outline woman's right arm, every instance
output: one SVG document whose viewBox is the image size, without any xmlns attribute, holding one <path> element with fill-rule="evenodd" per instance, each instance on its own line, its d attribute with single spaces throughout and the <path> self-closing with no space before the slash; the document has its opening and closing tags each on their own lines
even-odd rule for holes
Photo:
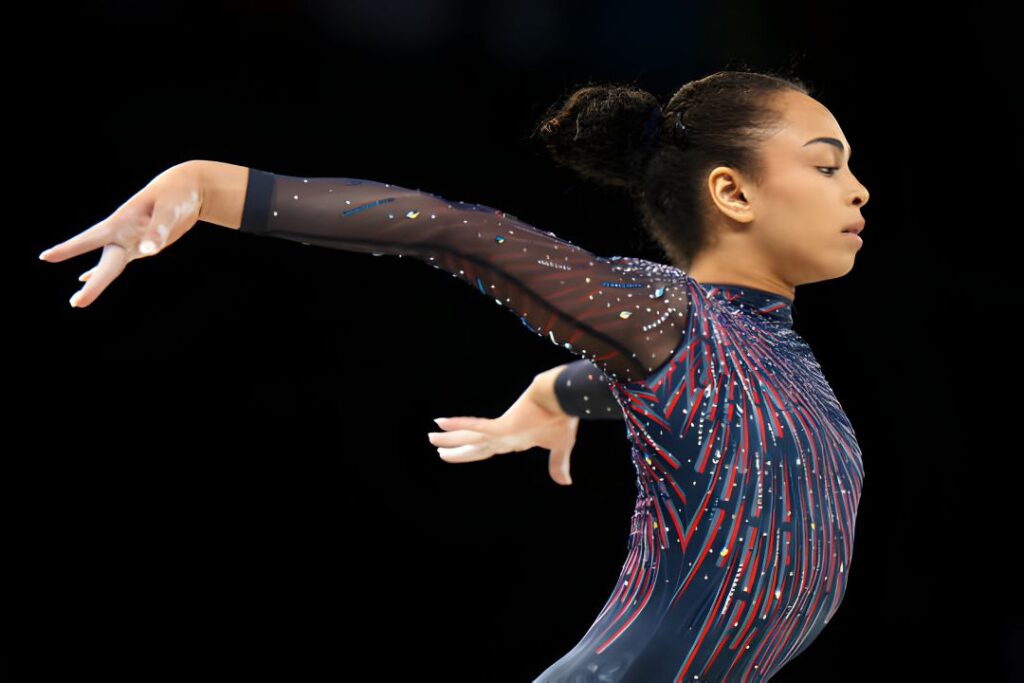
<svg viewBox="0 0 1024 683">
<path fill-rule="evenodd" d="M 649 378 L 667 366 L 677 350 L 689 321 L 690 276 L 677 268 L 635 257 L 602 257 L 498 209 L 480 204 L 449 200 L 431 193 L 360 178 L 312 178 L 276 174 L 245 166 L 209 160 L 192 160 L 168 168 L 102 221 L 38 255 L 53 264 L 102 247 L 100 263 L 79 278 L 87 284 L 69 300 L 73 307 L 89 306 L 134 259 L 156 255 L 175 242 L 199 220 L 245 232 L 347 251 L 414 257 L 455 276 L 517 316 L 528 330 L 594 364 L 613 382 L 636 382 Z"/>
<path fill-rule="evenodd" d="M 631 382 L 647 378 L 673 358 L 688 321 L 688 286 L 684 272 L 670 266 L 632 257 L 602 257 L 498 209 L 480 204 L 452 200 L 424 191 L 366 179 L 346 177 L 326 178 L 283 175 L 221 162 L 199 160 L 194 162 L 204 182 L 203 220 L 256 235 L 274 237 L 338 250 L 413 257 L 454 275 L 518 317 L 526 328 L 596 365 L 609 379 Z"/>
</svg>

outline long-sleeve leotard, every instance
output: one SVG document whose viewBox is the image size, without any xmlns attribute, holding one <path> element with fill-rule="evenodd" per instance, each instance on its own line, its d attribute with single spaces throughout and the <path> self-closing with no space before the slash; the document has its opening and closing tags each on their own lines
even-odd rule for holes
<svg viewBox="0 0 1024 683">
<path fill-rule="evenodd" d="M 600 257 L 554 234 L 534 227 L 501 210 L 479 204 L 454 201 L 426 192 L 375 181 L 348 177 L 315 178 L 281 175 L 250 167 L 240 231 L 353 252 L 410 256 L 451 273 L 518 316 L 528 329 L 596 365 L 613 382 L 643 381 L 673 357 L 686 329 L 689 304 L 685 273 L 674 267 L 634 257 Z"/>
<path fill-rule="evenodd" d="M 447 200 L 425 192 L 354 178 L 303 178 L 250 170 L 241 230 L 344 250 L 413 256 L 456 276 L 519 317 L 525 326 L 598 368 L 607 377 L 587 379 L 610 388 L 620 405 L 637 475 L 637 498 L 624 565 L 610 596 L 577 645 L 535 678 L 536 683 L 566 683 L 577 680 L 632 681 L 767 681 L 820 634 L 842 601 L 852 560 L 854 526 L 864 471 L 855 433 L 809 346 L 792 328 L 792 298 L 740 284 L 698 282 L 679 269 L 636 258 L 603 258 L 491 207 Z M 591 370 L 581 363 L 573 367 L 562 390 L 587 386 L 568 378 Z M 571 407 L 579 397 L 562 393 L 567 407 L 584 412 L 590 405 Z"/>
</svg>

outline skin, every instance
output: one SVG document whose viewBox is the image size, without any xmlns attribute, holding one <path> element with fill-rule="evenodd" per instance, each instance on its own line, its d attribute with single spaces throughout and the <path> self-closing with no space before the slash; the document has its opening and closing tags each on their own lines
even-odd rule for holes
<svg viewBox="0 0 1024 683">
<path fill-rule="evenodd" d="M 570 460 L 581 418 L 565 414 L 558 405 L 553 384 L 563 366 L 557 366 L 538 375 L 523 394 L 500 417 L 492 418 L 464 416 L 434 419 L 443 432 L 428 432 L 428 440 L 436 448 L 441 459 L 449 463 L 465 463 L 489 459 L 495 455 L 529 450 L 536 447 L 548 451 L 548 474 L 555 482 L 564 486 L 571 485 Z"/>
<path fill-rule="evenodd" d="M 850 145 L 830 110 L 813 98 L 793 90 L 776 95 L 774 103 L 784 117 L 781 125 L 761 146 L 759 151 L 765 167 L 760 185 L 733 167 L 719 166 L 710 171 L 707 180 L 711 234 L 708 246 L 694 257 L 687 272 L 697 281 L 751 286 L 795 299 L 795 286 L 840 277 L 851 271 L 862 242 L 841 232 L 845 227 L 863 218 L 860 211 L 870 198 L 867 189 L 856 179 L 849 166 Z M 825 143 L 804 144 L 820 136 L 835 137 L 843 143 L 845 152 Z"/>
</svg>

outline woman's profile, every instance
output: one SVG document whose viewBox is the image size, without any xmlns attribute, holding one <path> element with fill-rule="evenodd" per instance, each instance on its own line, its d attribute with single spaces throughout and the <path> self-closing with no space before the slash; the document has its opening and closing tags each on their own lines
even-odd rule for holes
<svg viewBox="0 0 1024 683">
<path fill-rule="evenodd" d="M 293 176 L 211 160 L 190 160 L 167 169 L 102 221 L 39 255 L 53 264 L 101 248 L 99 263 L 80 277 L 85 283 L 70 305 L 89 307 L 134 259 L 159 255 L 201 220 L 245 233 L 348 251 L 413 257 L 461 280 L 518 317 L 527 331 L 564 348 L 579 358 L 541 374 L 500 418 L 444 418 L 430 438 L 445 462 L 465 463 L 537 447 L 550 450 L 549 473 L 558 484 L 571 485 L 569 459 L 580 419 L 622 419 L 637 474 L 637 496 L 624 563 L 611 595 L 577 644 L 534 679 L 538 682 L 601 681 L 767 681 L 814 642 L 841 605 L 849 576 L 864 470 L 856 434 L 806 341 L 792 328 L 796 286 L 842 277 L 853 269 L 869 193 L 849 168 L 851 148 L 835 118 L 799 79 L 749 71 L 720 71 L 682 85 L 664 105 L 646 91 L 627 85 L 592 85 L 578 89 L 546 112 L 533 131 L 557 161 L 596 182 L 625 189 L 635 201 L 645 229 L 667 254 L 670 264 L 629 256 L 601 256 L 499 209 L 363 178 Z"/>
</svg>

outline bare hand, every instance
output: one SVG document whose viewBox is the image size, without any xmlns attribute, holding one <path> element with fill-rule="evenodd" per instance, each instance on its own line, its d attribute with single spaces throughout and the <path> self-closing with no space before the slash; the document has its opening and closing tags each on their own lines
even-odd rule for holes
<svg viewBox="0 0 1024 683">
<path fill-rule="evenodd" d="M 198 175 L 188 161 L 165 170 L 105 219 L 71 238 L 41 253 L 39 258 L 54 264 L 102 247 L 103 251 L 98 264 L 80 276 L 79 280 L 87 283 L 69 299 L 72 307 L 85 307 L 92 303 L 125 268 L 128 263 L 136 259 L 157 254 L 176 241 L 198 221 L 203 194 Z"/>
<path fill-rule="evenodd" d="M 440 457 L 447 462 L 460 463 L 487 459 L 496 454 L 526 451 L 534 446 L 549 449 L 549 474 L 555 482 L 564 485 L 571 485 L 570 466 L 570 455 L 576 439 L 579 417 L 551 412 L 531 399 L 530 388 L 501 416 L 494 419 L 475 417 L 440 418 L 438 424 L 445 432 L 428 432 L 430 442 L 437 447 Z"/>
</svg>

